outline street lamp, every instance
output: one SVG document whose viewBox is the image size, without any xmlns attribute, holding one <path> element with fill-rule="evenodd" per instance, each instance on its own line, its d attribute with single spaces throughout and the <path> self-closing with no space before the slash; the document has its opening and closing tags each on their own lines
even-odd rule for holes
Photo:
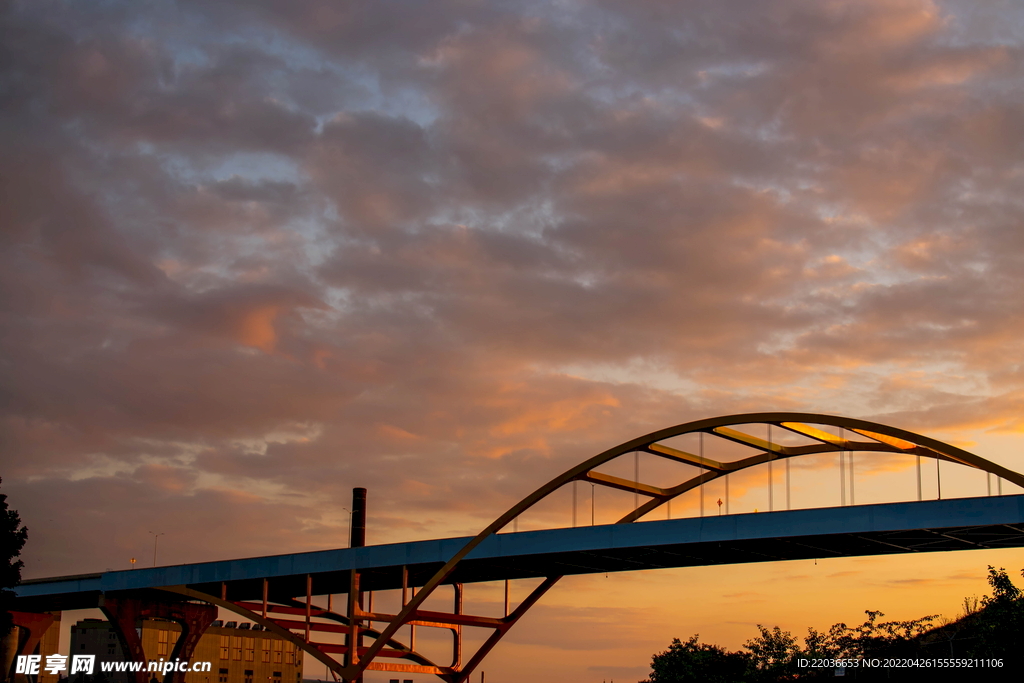
<svg viewBox="0 0 1024 683">
<path fill-rule="evenodd" d="M 155 533 L 150 531 L 149 533 L 154 535 L 154 547 L 153 566 L 156 567 L 157 565 L 157 554 L 158 540 L 159 536 L 165 535 L 164 531 L 160 533 Z"/>
<path fill-rule="evenodd" d="M 344 507 L 341 509 L 349 513 L 349 522 L 348 526 L 349 546 L 351 549 L 351 536 L 352 532 L 353 512 L 347 508 Z"/>
</svg>

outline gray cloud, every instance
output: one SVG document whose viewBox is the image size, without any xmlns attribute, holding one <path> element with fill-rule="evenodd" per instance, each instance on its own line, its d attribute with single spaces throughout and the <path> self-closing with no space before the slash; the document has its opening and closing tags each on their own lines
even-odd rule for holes
<svg viewBox="0 0 1024 683">
<path fill-rule="evenodd" d="M 852 6 L 802 1 L 723 3 L 608 2 L 587 3 L 179 3 L 174 5 L 10 3 L 0 13 L 0 438 L 6 489 L 32 529 L 28 575 L 96 569 L 146 543 L 145 526 L 172 519 L 195 543 L 166 548 L 175 561 L 320 547 L 344 537 L 343 492 L 352 485 L 371 486 L 381 541 L 473 532 L 547 478 L 587 456 L 649 430 L 711 414 L 775 408 L 874 415 L 908 428 L 1020 430 L 1021 391 L 1021 123 L 1021 13 L 925 0 L 875 0 Z"/>
</svg>

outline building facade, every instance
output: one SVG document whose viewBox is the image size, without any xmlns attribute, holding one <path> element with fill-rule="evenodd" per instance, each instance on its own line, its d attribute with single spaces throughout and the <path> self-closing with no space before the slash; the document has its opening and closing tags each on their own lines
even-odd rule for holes
<svg viewBox="0 0 1024 683">
<path fill-rule="evenodd" d="M 202 636 L 192 657 L 192 662 L 211 662 L 209 672 L 188 672 L 185 676 L 185 683 L 302 683 L 302 653 L 291 642 L 284 640 L 254 624 L 230 621 L 225 624 L 218 619 Z M 75 624 L 71 630 L 71 654 L 91 654 L 96 656 L 96 670 L 100 672 L 102 662 L 122 662 L 126 659 L 116 635 L 109 622 L 98 619 L 86 619 Z M 170 621 L 145 619 L 138 628 L 147 660 L 153 663 L 169 659 L 181 631 L 180 625 Z M 131 674 L 120 672 L 104 673 L 109 683 L 132 683 Z M 161 682 L 164 677 L 159 673 L 156 677 Z"/>
</svg>

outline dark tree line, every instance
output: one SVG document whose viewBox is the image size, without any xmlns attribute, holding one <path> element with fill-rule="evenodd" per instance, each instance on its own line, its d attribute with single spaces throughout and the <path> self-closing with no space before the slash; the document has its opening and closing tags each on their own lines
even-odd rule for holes
<svg viewBox="0 0 1024 683">
<path fill-rule="evenodd" d="M 18 559 L 27 538 L 27 529 L 22 525 L 18 511 L 9 509 L 6 494 L 0 494 L 0 638 L 6 636 L 13 625 L 9 609 L 16 594 L 11 589 L 20 582 L 23 562 Z"/>
<path fill-rule="evenodd" d="M 838 623 L 822 633 L 810 628 L 801 642 L 788 631 L 758 625 L 759 635 L 744 643 L 742 651 L 730 651 L 715 645 L 700 642 L 697 634 L 685 641 L 674 639 L 667 650 L 653 656 L 650 675 L 643 683 L 762 683 L 835 677 L 835 667 L 817 668 L 805 665 L 811 660 L 962 659 L 1002 659 L 1003 667 L 972 670 L 927 668 L 909 669 L 859 667 L 845 669 L 845 680 L 873 681 L 877 680 L 932 681 L 949 676 L 990 681 L 1009 679 L 1020 681 L 1024 672 L 1024 593 L 1014 585 L 1004 569 L 989 566 L 987 576 L 992 595 L 964 600 L 964 613 L 956 620 L 938 623 L 938 614 L 907 621 L 882 621 L 883 613 L 869 610 L 865 622 L 854 626 Z"/>
</svg>

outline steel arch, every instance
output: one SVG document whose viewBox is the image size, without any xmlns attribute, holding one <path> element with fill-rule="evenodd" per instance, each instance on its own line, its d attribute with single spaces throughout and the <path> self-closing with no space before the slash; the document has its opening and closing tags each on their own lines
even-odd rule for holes
<svg viewBox="0 0 1024 683">
<path fill-rule="evenodd" d="M 957 447 L 909 431 L 870 421 L 822 414 L 790 412 L 766 412 L 723 416 L 685 423 L 653 432 L 611 448 L 571 468 L 542 486 L 505 512 L 470 541 L 437 572 L 389 622 L 357 662 L 337 670 L 346 681 L 357 680 L 400 628 L 418 618 L 419 606 L 441 585 L 445 583 L 460 562 L 486 538 L 500 531 L 524 512 L 566 484 L 577 480 L 644 495 L 651 498 L 618 520 L 617 524 L 633 522 L 685 492 L 730 473 L 761 464 L 797 456 L 844 451 L 902 453 L 952 462 L 984 471 L 1024 487 L 1024 476 Z M 700 468 L 703 472 L 675 486 L 664 489 L 595 472 L 596 468 L 630 452 L 642 452 Z M 463 668 L 440 676 L 451 683 L 463 683 L 483 658 L 526 611 L 562 577 L 550 576 L 513 611 L 502 619 L 489 619 L 473 625 L 492 627 L 494 632 Z M 731 462 L 718 462 L 658 443 L 677 436 L 692 433 L 704 433 L 759 450 L 757 454 Z M 751 423 L 775 426 L 811 440 L 811 444 L 795 446 L 776 444 L 730 428 Z M 837 436 L 810 425 L 837 427 L 868 439 L 863 442 Z"/>
</svg>

